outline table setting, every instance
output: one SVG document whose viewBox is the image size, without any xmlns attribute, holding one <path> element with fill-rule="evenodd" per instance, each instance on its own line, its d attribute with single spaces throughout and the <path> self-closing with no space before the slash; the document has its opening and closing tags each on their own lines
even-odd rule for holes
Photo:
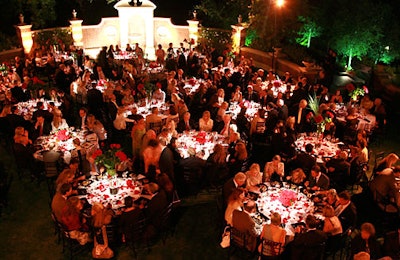
<svg viewBox="0 0 400 260">
<path fill-rule="evenodd" d="M 327 138 L 322 138 L 322 136 L 315 133 L 311 135 L 300 135 L 295 142 L 296 149 L 300 151 L 305 152 L 305 148 L 308 143 L 312 144 L 313 148 L 312 155 L 316 156 L 317 158 L 321 160 L 324 158 L 331 158 L 336 156 L 341 150 L 339 146 L 344 144 L 336 139 L 332 139 L 328 140 Z"/>
<path fill-rule="evenodd" d="M 217 143 L 228 146 L 225 142 L 226 137 L 215 132 L 210 133 L 202 131 L 195 131 L 187 131 L 183 133 L 178 135 L 176 143 L 177 145 L 177 149 L 180 154 L 183 158 L 188 158 L 191 152 L 193 152 L 199 157 L 206 160 L 213 151 L 214 147 Z"/>
</svg>

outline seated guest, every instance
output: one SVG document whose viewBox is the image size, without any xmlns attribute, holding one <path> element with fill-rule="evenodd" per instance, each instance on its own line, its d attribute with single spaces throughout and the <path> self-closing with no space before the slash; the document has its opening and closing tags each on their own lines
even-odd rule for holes
<svg viewBox="0 0 400 260">
<path fill-rule="evenodd" d="M 378 205 L 382 205 L 382 203 L 386 203 L 383 201 L 388 199 L 393 203 L 385 206 L 385 210 L 389 212 L 396 212 L 399 205 L 400 207 L 400 195 L 399 190 L 396 183 L 396 178 L 400 178 L 400 166 L 396 166 L 394 169 L 388 168 L 382 171 L 381 174 L 377 174 L 374 179 L 370 183 L 370 189 L 373 195 L 375 201 Z"/>
<path fill-rule="evenodd" d="M 192 121 L 190 112 L 185 112 L 183 116 L 183 120 L 181 120 L 178 122 L 177 129 L 178 133 L 183 133 L 181 132 L 193 130 L 195 129 L 195 126 L 193 120 Z"/>
<path fill-rule="evenodd" d="M 256 113 L 251 122 L 250 135 L 251 136 L 256 140 L 261 140 L 264 135 L 266 127 L 265 122 L 266 122 L 265 115 L 265 110 L 261 108 L 262 109 L 258 109 L 257 113 Z M 256 138 L 259 137 L 261 138 Z"/>
<path fill-rule="evenodd" d="M 214 147 L 213 153 L 208 157 L 206 162 L 205 169 L 204 173 L 205 171 L 206 178 L 208 182 L 211 186 L 217 186 L 220 184 L 224 183 L 228 176 L 228 168 L 226 160 L 227 156 L 227 153 L 224 147 L 220 144 L 216 144 Z"/>
<path fill-rule="evenodd" d="M 150 183 L 149 186 L 151 193 L 153 194 L 151 199 L 147 203 L 144 212 L 147 220 L 148 228 L 147 232 L 149 235 L 151 237 L 157 233 L 162 226 L 162 216 L 164 211 L 168 205 L 168 201 L 166 193 L 163 189 L 160 189 L 158 185 L 154 183 Z"/>
<path fill-rule="evenodd" d="M 235 148 L 235 153 L 231 156 L 229 157 L 228 164 L 230 176 L 232 176 L 238 172 L 243 172 L 247 171 L 248 167 L 249 158 L 247 150 L 246 145 L 243 141 L 240 141 L 236 143 Z"/>
<path fill-rule="evenodd" d="M 147 117 L 146 115 L 146 128 L 147 130 L 151 129 L 151 124 L 157 123 L 161 123 L 162 122 L 162 118 L 159 115 L 159 111 L 158 107 L 152 107 L 151 110 L 151 115 L 150 113 Z"/>
<path fill-rule="evenodd" d="M 246 205 L 245 203 L 244 209 L 243 211 L 239 210 L 234 210 L 232 216 L 232 221 L 233 227 L 239 231 L 244 233 L 246 234 L 246 238 L 245 240 L 247 244 L 247 248 L 250 252 L 254 252 L 256 248 L 257 244 L 257 233 L 255 229 L 255 223 L 250 214 L 254 213 L 256 210 L 256 202 L 249 200 Z"/>
<path fill-rule="evenodd" d="M 107 133 L 103 125 L 93 114 L 89 114 L 87 117 L 87 126 L 86 124 L 87 129 L 95 133 L 100 143 L 104 143 L 107 138 Z"/>
<path fill-rule="evenodd" d="M 337 191 L 334 189 L 330 189 L 326 191 L 326 195 L 324 199 L 324 203 L 331 206 L 335 209 L 338 205 L 339 204 L 338 200 Z"/>
<path fill-rule="evenodd" d="M 316 229 L 319 223 L 315 216 L 311 215 L 308 215 L 305 220 L 306 226 L 305 232 L 300 233 L 300 227 L 296 228 L 296 234 L 291 244 L 291 259 L 295 260 L 300 259 L 321 259 L 323 252 L 323 248 L 319 246 L 327 241 L 327 235 L 322 231 Z"/>
<path fill-rule="evenodd" d="M 341 235 L 343 231 L 342 228 L 341 223 L 337 216 L 335 216 L 334 208 L 330 205 L 326 205 L 323 209 L 322 213 L 325 218 L 324 220 L 323 231 L 324 232 L 328 235 L 328 239 L 326 247 L 327 251 L 331 251 L 332 249 L 337 248 L 339 249 L 338 246 L 340 242 Z"/>
<path fill-rule="evenodd" d="M 86 108 L 82 107 L 79 110 L 79 115 L 76 121 L 75 125 L 76 129 L 82 129 L 82 130 L 87 128 L 87 124 L 86 121 L 88 113 L 88 110 Z"/>
<path fill-rule="evenodd" d="M 399 159 L 399 156 L 394 153 L 390 153 L 380 161 L 378 162 L 377 166 L 374 170 L 375 172 L 379 174 L 382 171 L 387 168 L 392 168 L 394 164 L 396 164 Z"/>
<path fill-rule="evenodd" d="M 221 123 L 219 127 L 218 125 L 215 129 L 218 133 L 224 136 L 228 137 L 232 131 L 235 132 L 236 132 L 237 128 L 236 125 L 232 124 L 231 123 L 231 116 L 228 114 L 224 114 L 222 120 L 222 125 Z"/>
<path fill-rule="evenodd" d="M 38 102 L 37 103 L 37 109 L 32 115 L 32 121 L 37 121 L 37 117 L 40 116 L 42 116 L 46 121 L 46 122 L 50 123 L 52 120 L 53 116 L 52 112 L 51 114 L 48 110 L 45 110 L 44 103 L 40 101 Z"/>
<path fill-rule="evenodd" d="M 355 227 L 357 218 L 357 214 L 355 205 L 354 204 L 350 199 L 350 195 L 348 191 L 342 191 L 342 192 L 338 194 L 338 205 L 335 209 L 335 214 L 339 219 L 342 225 L 342 228 L 344 232 L 346 232 L 350 229 Z"/>
<path fill-rule="evenodd" d="M 72 188 L 71 184 L 67 183 L 64 183 L 56 193 L 52 200 L 51 208 L 57 220 L 61 222 L 62 221 L 63 211 L 64 209 L 67 205 L 67 201 L 68 197 L 72 194 Z"/>
<path fill-rule="evenodd" d="M 164 103 L 166 98 L 166 94 L 162 89 L 162 84 L 159 82 L 157 82 L 156 85 L 156 90 L 153 91 L 152 96 L 152 100 L 154 100 L 160 103 Z"/>
<path fill-rule="evenodd" d="M 282 181 L 282 179 L 284 176 L 284 164 L 285 163 L 281 162 L 281 158 L 279 155 L 275 155 L 272 160 L 271 162 L 267 162 L 265 165 L 264 170 L 264 175 L 263 177 L 264 181 L 268 181 L 272 182 L 277 181 Z"/>
<path fill-rule="evenodd" d="M 196 151 L 193 147 L 189 147 L 188 152 L 189 156 L 187 158 L 181 159 L 178 166 L 182 171 L 179 176 L 181 180 L 182 185 L 181 190 L 183 189 L 186 194 L 196 194 L 199 190 L 203 184 L 204 180 L 203 174 L 203 170 L 205 166 L 206 161 L 199 157 L 203 156 L 197 156 Z"/>
<path fill-rule="evenodd" d="M 286 177 L 287 180 L 296 185 L 301 186 L 302 186 L 307 178 L 306 174 L 304 172 L 301 168 L 297 168 L 291 172 L 291 175 Z"/>
<path fill-rule="evenodd" d="M 345 189 L 347 183 L 348 183 L 350 176 L 350 164 L 351 163 L 347 162 L 348 156 L 348 155 L 346 151 L 341 151 L 337 157 L 333 158 L 326 163 L 326 166 L 328 170 L 328 174 L 330 181 L 331 179 L 331 184 L 336 190 L 340 191 Z"/>
<path fill-rule="evenodd" d="M 112 210 L 109 208 L 105 208 L 102 204 L 98 203 L 94 203 L 91 210 L 92 221 L 92 225 L 94 229 L 94 243 L 96 244 L 104 245 L 107 249 L 108 247 L 108 236 L 106 230 L 106 225 L 110 224 L 114 215 Z"/>
<path fill-rule="evenodd" d="M 135 226 L 138 222 L 144 218 L 144 216 L 142 210 L 139 206 L 134 205 L 132 197 L 129 196 L 124 198 L 124 201 L 125 207 L 122 212 L 120 216 L 118 224 L 119 226 L 119 230 L 122 235 L 122 242 L 129 241 L 131 233 L 135 227 Z"/>
<path fill-rule="evenodd" d="M 224 202 L 227 203 L 229 198 L 231 194 L 236 188 L 245 186 L 246 180 L 246 175 L 242 172 L 238 172 L 234 177 L 230 179 L 224 184 L 222 192 L 223 192 L 223 194 Z"/>
<path fill-rule="evenodd" d="M 57 178 L 56 183 L 56 191 L 60 190 L 61 188 L 64 184 L 70 184 L 73 188 L 73 181 L 75 177 L 75 172 L 71 169 L 66 169 L 62 171 Z M 73 191 L 76 192 L 76 190 Z"/>
<path fill-rule="evenodd" d="M 42 115 L 38 115 L 35 122 L 34 127 L 32 134 L 32 139 L 35 140 L 39 137 L 47 135 L 49 135 L 51 131 L 51 123 L 46 121 L 44 117 Z"/>
<path fill-rule="evenodd" d="M 383 256 L 381 254 L 381 249 L 379 243 L 376 239 L 375 234 L 375 227 L 370 223 L 366 222 L 361 225 L 361 230 L 359 234 L 358 234 L 352 239 L 351 244 L 351 256 L 353 256 L 361 252 L 366 252 L 370 254 L 372 260 L 373 259 L 378 259 Z"/>
<path fill-rule="evenodd" d="M 211 132 L 213 128 L 213 121 L 210 117 L 210 113 L 207 109 L 207 111 L 204 111 L 203 114 L 202 118 L 199 119 L 199 129 L 200 131 Z"/>
<path fill-rule="evenodd" d="M 259 252 L 263 254 L 262 255 L 261 260 L 265 256 L 269 256 L 274 257 L 279 256 L 283 251 L 285 243 L 286 231 L 280 226 L 281 224 L 281 215 L 277 212 L 272 212 L 271 215 L 271 223 L 269 224 L 265 224 L 263 227 L 260 237 L 261 241 L 265 239 L 270 241 L 277 242 L 281 244 L 280 250 L 278 251 L 277 252 L 276 248 L 267 247 L 263 247 L 262 243 L 260 243 L 259 250 Z"/>
<path fill-rule="evenodd" d="M 250 167 L 248 171 L 245 173 L 247 177 L 246 178 L 246 188 L 251 191 L 254 190 L 259 190 L 258 185 L 262 183 L 263 175 L 264 174 L 260 171 L 260 167 L 259 164 L 255 163 L 253 163 Z"/>
<path fill-rule="evenodd" d="M 235 188 L 231 194 L 228 199 L 227 207 L 225 211 L 225 220 L 228 225 L 233 226 L 232 219 L 233 211 L 236 210 L 242 210 L 244 204 L 243 204 L 245 197 L 245 190 L 241 188 Z"/>
<path fill-rule="evenodd" d="M 63 210 L 61 221 L 64 226 L 69 233 L 70 237 L 77 240 L 81 245 L 85 245 L 86 243 L 90 241 L 89 235 L 88 228 L 85 224 L 86 220 L 81 214 L 81 211 L 83 207 L 81 200 L 77 197 L 69 197 L 67 200 L 66 206 Z"/>
<path fill-rule="evenodd" d="M 311 170 L 311 175 L 308 181 L 305 182 L 305 186 L 312 190 L 312 191 L 327 190 L 329 187 L 330 181 L 328 176 L 321 172 L 321 168 L 317 165 L 314 165 Z"/>
<path fill-rule="evenodd" d="M 52 132 L 56 132 L 56 131 L 64 129 L 68 129 L 69 126 L 68 125 L 66 121 L 62 116 L 62 114 L 61 110 L 57 109 L 56 108 L 53 112 L 53 119 L 51 123 L 52 131 Z"/>
</svg>

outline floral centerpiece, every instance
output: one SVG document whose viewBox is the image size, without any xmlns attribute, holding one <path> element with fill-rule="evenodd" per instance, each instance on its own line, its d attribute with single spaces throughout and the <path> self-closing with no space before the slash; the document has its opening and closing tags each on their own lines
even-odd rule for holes
<svg viewBox="0 0 400 260">
<path fill-rule="evenodd" d="M 7 64 L 3 63 L 0 65 L 0 73 L 2 76 L 6 76 L 8 75 L 9 67 Z"/>
<path fill-rule="evenodd" d="M 294 204 L 297 199 L 297 192 L 288 189 L 284 189 L 280 192 L 278 200 L 281 202 L 284 207 L 288 207 Z"/>
<path fill-rule="evenodd" d="M 315 95 L 313 96 L 309 96 L 309 103 L 308 105 L 311 110 L 306 116 L 307 121 L 308 121 L 316 125 L 316 129 L 318 134 L 320 134 L 324 133 L 326 127 L 331 124 L 334 117 L 334 115 L 332 112 L 328 111 L 322 114 L 321 114 L 319 110 L 320 102 L 319 97 L 318 99 Z"/>
<path fill-rule="evenodd" d="M 63 129 L 58 131 L 57 131 L 55 135 L 56 135 L 56 139 L 59 141 L 66 141 L 71 138 L 70 133 L 66 130 L 68 129 Z"/>
<path fill-rule="evenodd" d="M 116 176 L 116 169 L 117 165 L 127 160 L 128 159 L 126 155 L 121 149 L 121 145 L 119 144 L 110 144 L 110 149 L 104 152 L 100 149 L 98 149 L 92 154 L 92 158 L 94 159 L 96 163 L 103 165 L 107 170 L 108 177 L 112 177 Z"/>
<path fill-rule="evenodd" d="M 207 137 L 206 139 L 207 133 L 203 131 L 200 131 L 195 138 L 198 143 L 203 145 L 204 144 L 207 142 Z"/>
<path fill-rule="evenodd" d="M 358 100 L 359 96 L 365 96 L 363 95 L 368 94 L 368 88 L 365 86 L 359 87 L 355 87 L 354 84 L 350 83 L 346 85 L 346 88 L 349 93 L 349 98 L 350 96 L 351 100 L 356 101 Z"/>
</svg>

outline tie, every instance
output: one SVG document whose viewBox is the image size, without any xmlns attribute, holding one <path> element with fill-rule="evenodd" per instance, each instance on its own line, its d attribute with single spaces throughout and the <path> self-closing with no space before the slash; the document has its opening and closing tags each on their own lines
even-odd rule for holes
<svg viewBox="0 0 400 260">
<path fill-rule="evenodd" d="M 298 115 L 297 123 L 300 124 L 301 120 L 302 112 L 302 108 L 299 108 Z"/>
<path fill-rule="evenodd" d="M 39 128 L 39 136 L 43 136 L 43 125 L 40 125 Z"/>
</svg>

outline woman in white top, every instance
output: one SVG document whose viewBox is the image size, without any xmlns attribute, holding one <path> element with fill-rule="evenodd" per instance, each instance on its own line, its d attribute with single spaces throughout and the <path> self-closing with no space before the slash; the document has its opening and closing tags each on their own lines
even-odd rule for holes
<svg viewBox="0 0 400 260">
<path fill-rule="evenodd" d="M 285 163 L 281 162 L 281 158 L 279 155 L 275 155 L 272 160 L 271 162 L 267 162 L 265 165 L 264 170 L 264 181 L 280 181 L 284 175 L 284 164 Z"/>
<path fill-rule="evenodd" d="M 55 109 L 53 113 L 53 119 L 51 123 L 52 128 L 52 132 L 56 132 L 56 131 L 69 128 L 69 127 L 65 119 L 63 118 L 62 117 L 62 113 L 59 109 Z"/>
<path fill-rule="evenodd" d="M 251 191 L 252 190 L 259 190 L 259 188 L 257 185 L 261 184 L 262 182 L 263 173 L 260 171 L 260 167 L 259 164 L 255 163 L 253 163 L 250 167 L 248 171 L 245 173 L 247 177 L 246 180 L 246 188 Z"/>
<path fill-rule="evenodd" d="M 329 205 L 326 205 L 323 209 L 322 213 L 325 218 L 323 229 L 323 232 L 327 233 L 329 236 L 333 236 L 338 235 L 343 233 L 341 222 L 335 214 L 333 207 Z"/>
<path fill-rule="evenodd" d="M 211 132 L 213 128 L 213 121 L 210 117 L 210 112 L 207 110 L 203 112 L 203 114 L 202 118 L 199 119 L 199 129 L 200 131 Z"/>
<path fill-rule="evenodd" d="M 240 188 L 236 188 L 229 197 L 228 200 L 227 207 L 225 213 L 225 219 L 227 223 L 227 224 L 232 226 L 232 219 L 233 211 L 236 210 L 240 210 L 241 212 L 243 205 L 243 201 L 245 197 L 245 194 L 244 189 Z"/>
</svg>

